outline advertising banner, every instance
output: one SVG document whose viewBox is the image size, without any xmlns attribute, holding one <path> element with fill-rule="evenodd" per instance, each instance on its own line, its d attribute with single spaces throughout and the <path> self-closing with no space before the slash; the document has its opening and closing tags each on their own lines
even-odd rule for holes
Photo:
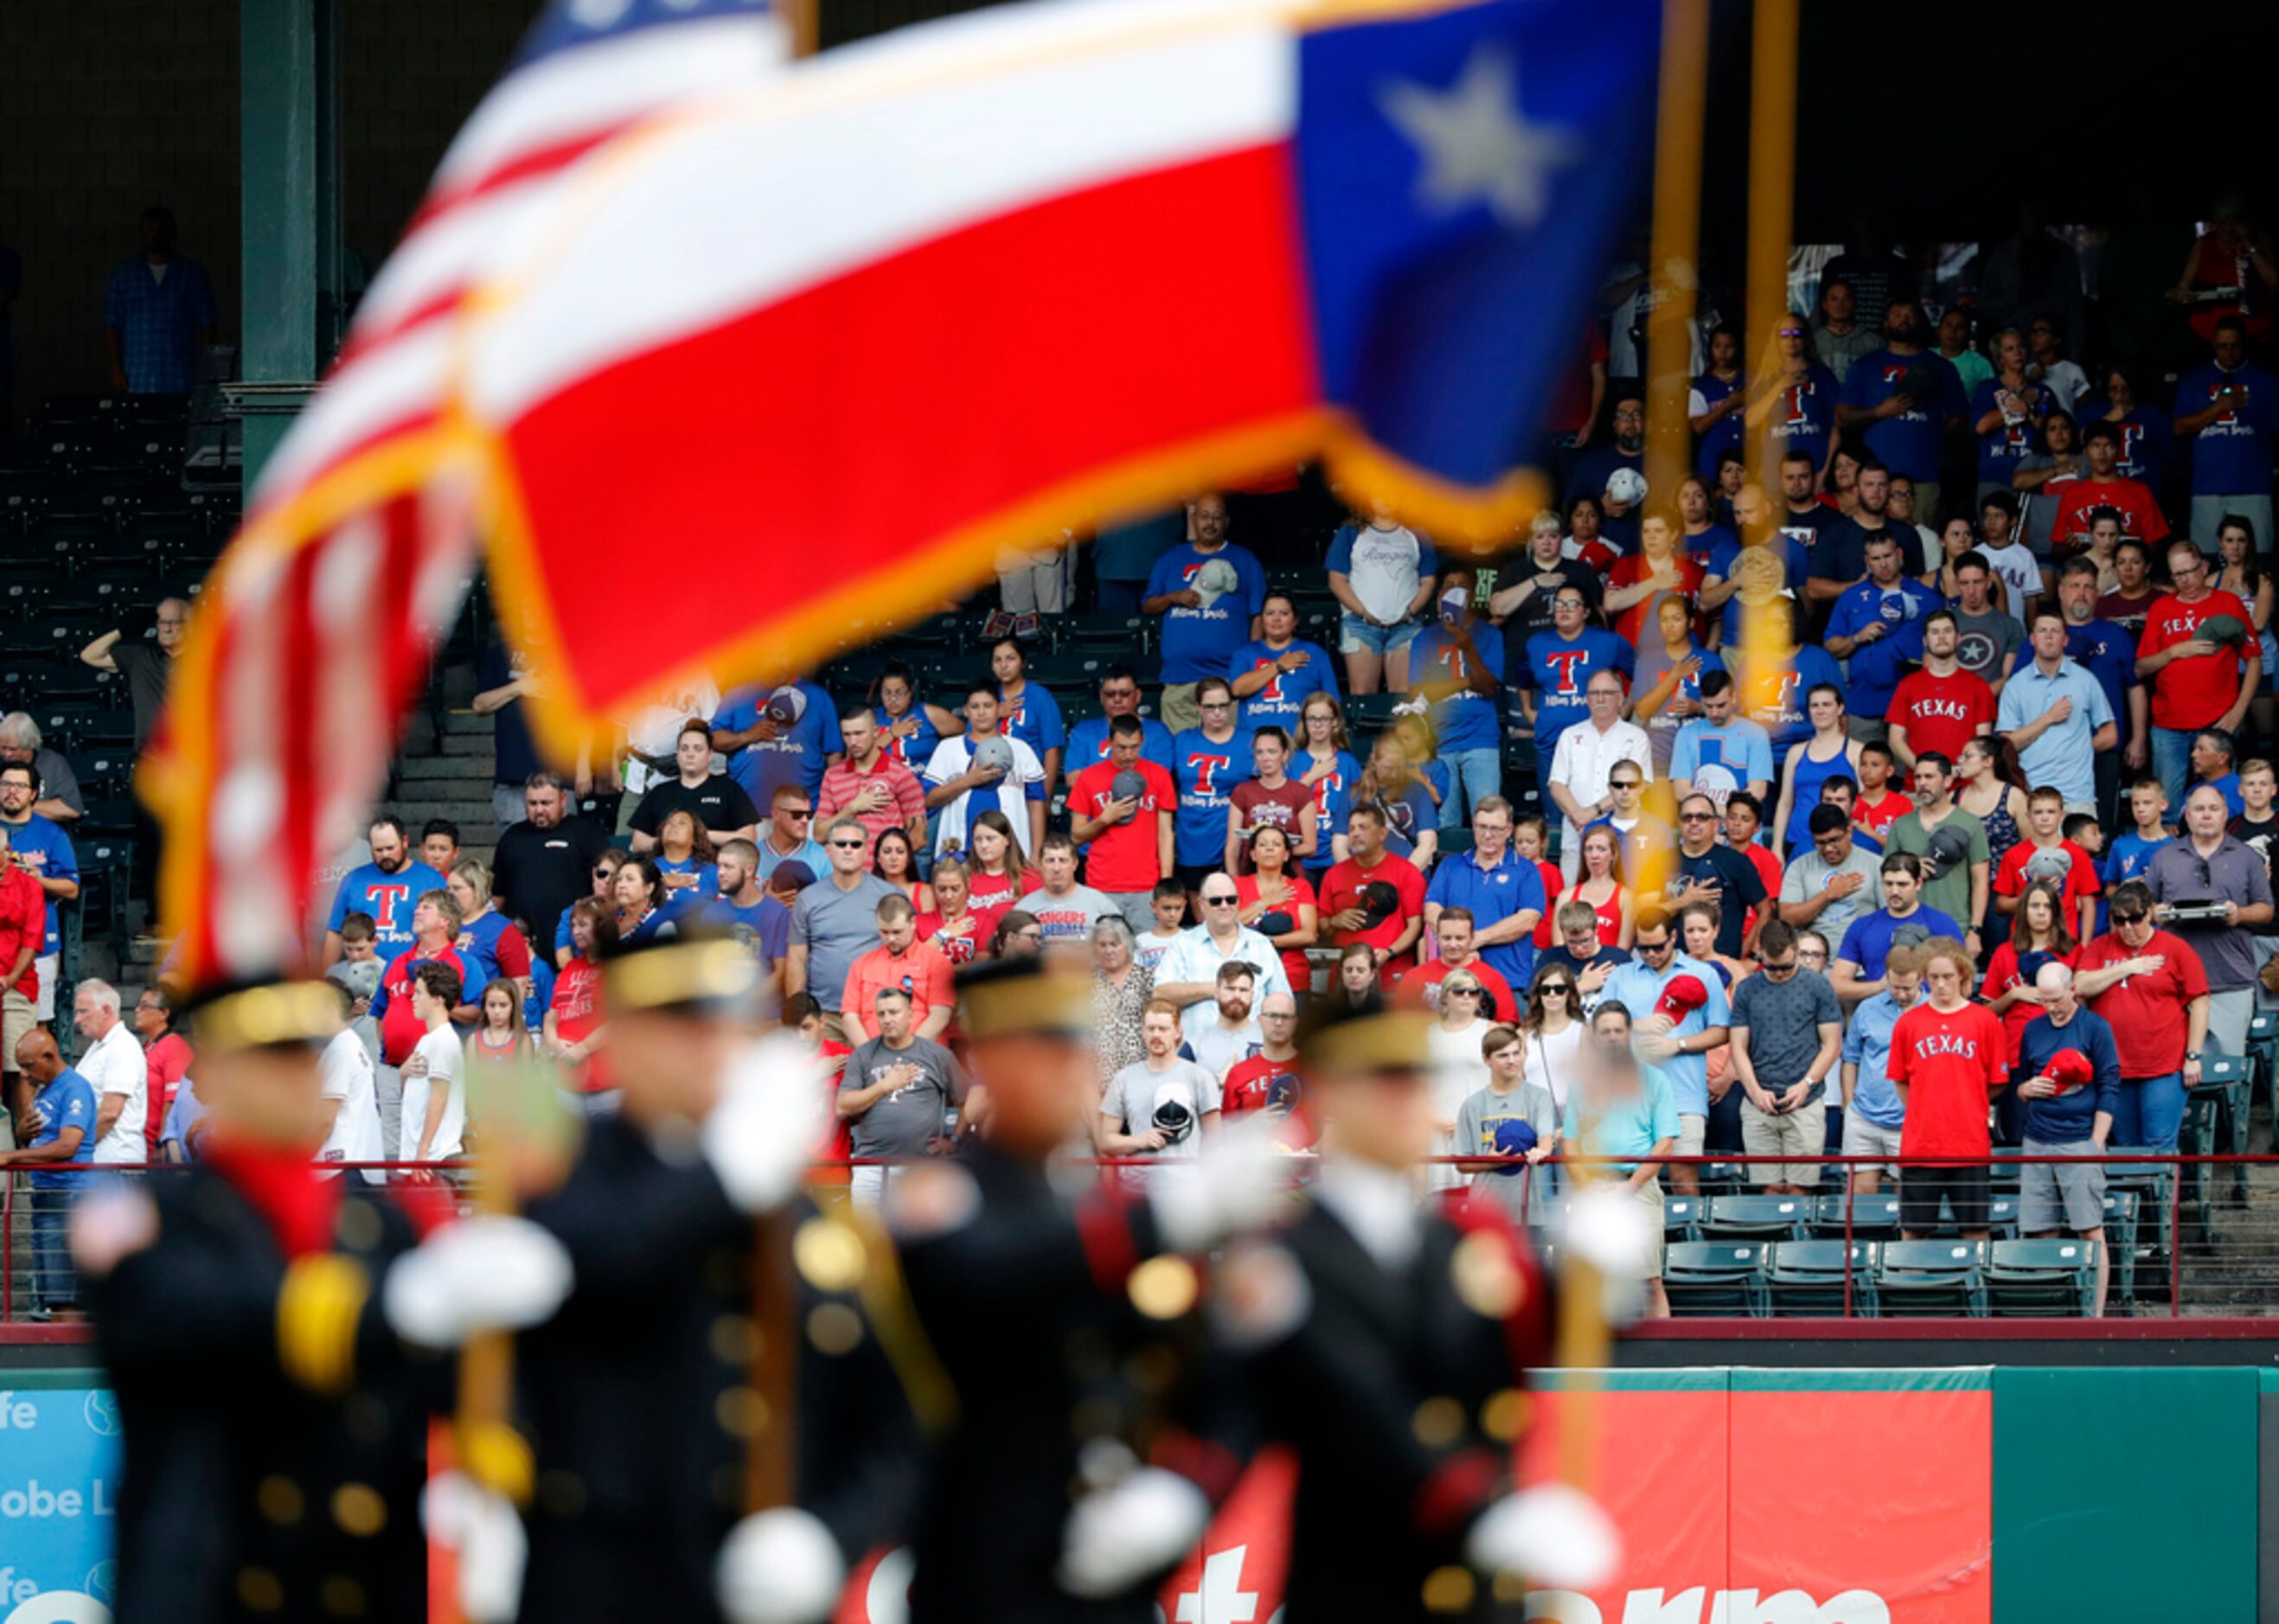
<svg viewBox="0 0 2279 1624">
<path fill-rule="evenodd" d="M 111 1563 L 119 1458 L 119 1421 L 113 1399 L 96 1372 L 62 1373 L 15 1372 L 4 1378 L 19 1384 L 0 1391 L 0 1624 L 104 1624 L 112 1592 Z M 65 1378 L 57 1384 L 32 1384 L 44 1378 Z"/>
</svg>

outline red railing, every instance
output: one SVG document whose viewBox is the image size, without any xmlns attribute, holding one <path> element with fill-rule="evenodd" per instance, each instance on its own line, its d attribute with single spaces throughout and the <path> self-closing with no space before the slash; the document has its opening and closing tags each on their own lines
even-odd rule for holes
<svg viewBox="0 0 2279 1624">
<path fill-rule="evenodd" d="M 2152 1258 L 2165 1272 L 2169 1321 L 2185 1320 L 2187 1221 L 2213 1236 L 2215 1182 L 2228 1171 L 2237 1192 L 2247 1191 L 2258 1173 L 2268 1173 L 2272 1191 L 2269 1219 L 2260 1219 L 2252 1199 L 2237 1208 L 2244 1216 L 2230 1241 L 2248 1267 L 2267 1270 L 2268 1291 L 2244 1312 L 2279 1316 L 2279 1154 L 2181 1155 L 2110 1153 L 2093 1156 L 1999 1155 L 1989 1166 L 2011 1168 L 2039 1164 L 2153 1169 L 2167 1174 L 2155 1186 L 2160 1205 L 2149 1214 L 2139 1201 L 2137 1222 L 2152 1223 Z M 1823 1170 L 1954 1164 L 1952 1158 L 1912 1159 L 1896 1156 L 1761 1156 L 1706 1154 L 1654 1158 L 1661 1167 L 1739 1169 L 1795 1166 Z M 1860 1318 L 1855 1264 L 1860 1235 L 1859 1202 L 1839 1179 L 1835 1189 L 1788 1198 L 1815 1204 L 1809 1226 L 1832 1226 L 1833 1217 L 1819 1217 L 1820 1202 L 1840 1204 L 1845 1260 L 1842 1319 Z M 36 1197 L 22 1180 L 0 1177 L 0 1322 L 15 1321 L 19 1193 Z M 183 1169 L 184 1163 L 115 1164 L 66 1163 L 42 1167 L 39 1171 L 161 1175 Z M 1094 1156 L 1093 1164 L 1105 1168 L 1163 1167 L 1193 1162 L 1192 1154 Z M 328 1172 L 434 1173 L 434 1163 L 374 1161 L 323 1164 Z M 1427 1157 L 1428 1163 L 1478 1168 L 1483 1164 L 1527 1165 L 1524 1158 L 1470 1154 Z M 1554 1156 L 1536 1166 L 1575 1174 L 1592 1167 L 1616 1165 L 1618 1159 Z M 818 1164 L 818 1169 L 909 1164 L 923 1159 L 857 1157 Z M 2114 1257 L 2114 1235 L 2108 1231 L 2105 1243 L 2116 1283 L 2125 1266 L 2142 1285 L 2134 1258 Z M 1531 1178 L 1520 1208 L 1522 1221 L 1532 1222 L 1542 1180 Z M 1292 1157 L 1293 1176 L 1302 1181 L 1318 1162 L 1309 1153 Z M 1762 1192 L 1745 1184 L 1737 1190 L 1705 1191 L 1700 1199 Z M 2145 1292 L 2131 1289 L 2129 1307 L 2140 1314 Z M 1876 1197 L 1897 1197 L 1896 1186 L 1887 1182 Z M 2203 1242 L 2211 1259 L 2219 1252 L 2212 1238 Z M 2254 1250 L 2258 1242 L 2268 1242 L 2268 1252 Z"/>
</svg>

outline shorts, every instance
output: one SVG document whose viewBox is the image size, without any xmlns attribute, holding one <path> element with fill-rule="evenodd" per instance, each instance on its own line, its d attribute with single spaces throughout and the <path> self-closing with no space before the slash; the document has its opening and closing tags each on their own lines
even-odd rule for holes
<svg viewBox="0 0 2279 1624">
<path fill-rule="evenodd" d="M 35 964 L 39 978 L 39 992 L 35 1007 L 38 1019 L 42 1023 L 52 1023 L 56 1016 L 60 953 L 40 955 L 35 959 Z"/>
<path fill-rule="evenodd" d="M 1658 1176 L 1648 1180 L 1631 1192 L 1634 1198 L 1649 1213 L 1651 1221 L 1652 1268 L 1646 1278 L 1658 1280 L 1661 1277 L 1666 1244 L 1665 1234 L 1664 1192 Z"/>
<path fill-rule="evenodd" d="M 1769 1114 L 1745 1098 L 1741 1110 L 1744 1151 L 1749 1156 L 1815 1156 L 1824 1153 L 1825 1115 L 1814 1102 L 1786 1113 Z M 1753 1163 L 1748 1168 L 1750 1182 L 1760 1186 L 1776 1184 L 1807 1185 L 1818 1184 L 1822 1170 L 1816 1165 Z"/>
<path fill-rule="evenodd" d="M 38 1021 L 34 1001 L 12 986 L 0 995 L 0 1044 L 5 1044 L 0 1053 L 5 1057 L 0 1068 L 12 1071 L 16 1069 L 15 1060 L 19 1044 Z"/>
<path fill-rule="evenodd" d="M 1899 1176 L 1900 1227 L 1904 1232 L 1921 1237 L 1939 1226 L 1942 1196 L 1952 1212 L 1955 1228 L 1967 1232 L 1988 1229 L 1991 1202 L 1989 1169 L 1984 1163 L 1964 1166 L 1908 1167 Z"/>
<path fill-rule="evenodd" d="M 1340 617 L 1339 649 L 1340 654 L 1370 653 L 1380 656 L 1407 648 L 1422 632 L 1422 623 L 1411 620 L 1391 627 L 1379 627 L 1347 612 Z"/>
<path fill-rule="evenodd" d="M 1676 1148 L 1677 1153 L 1684 1156 L 1700 1156 L 1705 1153 L 1708 1117 L 1705 1115 L 1680 1114 L 1678 1120 L 1680 1130 Z"/>
<path fill-rule="evenodd" d="M 2020 1166 L 2019 1228 L 2028 1235 L 2059 1229 L 2085 1232 L 2102 1229 L 2106 1180 L 2105 1166 L 2096 1162 L 2072 1164 L 2026 1161 Z M 2025 1140 L 2022 1148 L 2027 1156 L 2046 1155 L 2087 1157 L 2099 1153 L 2092 1139 L 2057 1144 Z"/>
<path fill-rule="evenodd" d="M 1884 1156 L 1896 1158 L 1899 1153 L 1901 1127 L 1884 1127 L 1865 1119 L 1856 1107 L 1845 1112 L 1840 1153 L 1846 1157 Z M 1896 1178 L 1899 1173 L 1896 1162 L 1886 1162 L 1877 1169 L 1853 1164 L 1851 1172 L 1880 1171 L 1884 1176 Z"/>
</svg>

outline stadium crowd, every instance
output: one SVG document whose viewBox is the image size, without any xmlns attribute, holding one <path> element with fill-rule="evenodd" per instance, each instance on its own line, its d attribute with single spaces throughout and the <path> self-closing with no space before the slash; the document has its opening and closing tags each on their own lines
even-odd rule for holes
<svg viewBox="0 0 2279 1624">
<path fill-rule="evenodd" d="M 949 975 L 977 957 L 1083 954 L 1095 974 L 1101 1101 L 1092 1144 L 1132 1177 L 1239 1114 L 1294 1110 L 1293 1019 L 1308 999 L 1409 1000 L 1434 1012 L 1442 1161 L 1418 1189 L 1482 1184 L 1522 1211 L 1556 1185 L 1559 1152 L 1607 1158 L 1648 1204 L 1699 1188 L 1697 1156 L 1743 1153 L 1766 1191 L 1815 1191 L 1833 1154 L 1857 1192 L 1897 1178 L 1905 1231 L 1986 1233 L 1992 1147 L 2062 1158 L 2124 1145 L 2172 1152 L 2206 1056 L 2241 1054 L 2278 938 L 2271 486 L 2276 379 L 2262 365 L 2279 266 L 2253 227 L 2226 218 L 2200 235 L 2173 296 L 2200 353 L 2170 384 L 2135 358 L 2090 370 L 2075 250 L 2047 233 L 1989 250 L 1976 302 L 1931 305 L 1906 259 L 1854 249 L 1826 268 L 1814 309 L 1756 338 L 1705 321 L 1688 410 L 1692 463 L 1673 490 L 1651 489 L 1630 290 L 1585 349 L 1547 455 L 1562 494 L 1500 554 L 1459 556 L 1376 506 L 1309 537 L 1272 494 L 1203 493 L 1177 511 L 1101 526 L 1081 578 L 1070 546 L 1004 555 L 996 599 L 773 688 L 677 693 L 565 775 L 539 763 L 520 713 L 535 678 L 506 647 L 486 655 L 473 707 L 496 724 L 496 849 L 464 852 L 453 826 L 380 816 L 318 932 L 344 1026 L 326 1061 L 330 1158 L 457 1177 L 471 1069 L 546 1056 L 590 1111 L 615 1098 L 596 964 L 610 945 L 702 922 L 735 931 L 768 965 L 787 1021 L 837 1062 L 835 1177 L 875 1201 L 900 1160 L 938 1153 L 987 1115 L 961 1061 Z M 196 1155 L 195 1064 L 155 990 L 125 1024 L 108 986 L 80 983 L 73 1017 L 90 1046 L 67 1067 L 53 1044 L 55 906 L 72 894 L 69 793 L 12 716 L 0 724 L 0 829 L 14 852 L 0 896 L 8 1064 L 23 1079 L 16 1166 Z M 2098 1236 L 2104 1169 L 2037 1162 L 2022 1174 L 2021 1230 Z M 112 637 L 82 656 L 126 671 L 154 713 L 164 663 Z M 42 1171 L 50 1227 L 85 1173 Z M 42 1296 L 69 1304 L 68 1266 L 42 1251 Z M 158 648 L 178 647 L 185 605 L 169 599 Z"/>
</svg>

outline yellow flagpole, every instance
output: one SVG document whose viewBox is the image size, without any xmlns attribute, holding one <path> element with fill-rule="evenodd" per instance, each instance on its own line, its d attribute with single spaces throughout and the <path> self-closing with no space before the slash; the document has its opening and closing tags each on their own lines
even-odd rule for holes
<svg viewBox="0 0 2279 1624">
<path fill-rule="evenodd" d="M 1688 471 L 1692 454 L 1687 408 L 1697 298 L 1700 195 L 1709 16 L 1707 0 L 1664 0 L 1648 281 L 1646 473 L 1649 509 L 1675 512 L 1676 487 Z"/>
<path fill-rule="evenodd" d="M 1747 330 L 1745 364 L 1761 371 L 1773 365 L 1776 328 L 1789 313 L 1788 275 L 1792 248 L 1796 134 L 1796 79 L 1800 0 L 1756 0 L 1753 45 L 1747 263 Z M 1769 701 L 1761 690 L 1773 662 L 1791 646 L 1791 634 L 1772 614 L 1744 610 L 1744 656 L 1754 692 L 1743 694 L 1744 708 L 1753 711 Z M 1778 470 L 1767 460 L 1769 440 L 1761 424 L 1750 423 L 1744 432 L 1749 479 L 1777 510 L 1778 497 L 1770 494 Z M 1769 376 L 1751 376 L 1748 384 L 1761 389 L 1771 384 Z"/>
<path fill-rule="evenodd" d="M 1691 461 L 1691 437 L 1686 411 L 1698 279 L 1700 198 L 1709 21 L 1707 0 L 1665 0 L 1657 108 L 1656 150 L 1648 276 L 1646 473 L 1649 510 L 1674 511 L 1676 490 Z M 1562 1263 L 1555 1357 L 1574 1386 L 1560 1411 L 1558 1462 L 1562 1480 L 1588 1492 L 1595 1479 L 1600 1444 L 1598 1375 L 1611 1359 L 1611 1338 L 1598 1270 L 1571 1254 Z M 1596 1171 L 1586 1166 L 1574 1168 L 1578 1184 L 1587 1186 Z"/>
</svg>

